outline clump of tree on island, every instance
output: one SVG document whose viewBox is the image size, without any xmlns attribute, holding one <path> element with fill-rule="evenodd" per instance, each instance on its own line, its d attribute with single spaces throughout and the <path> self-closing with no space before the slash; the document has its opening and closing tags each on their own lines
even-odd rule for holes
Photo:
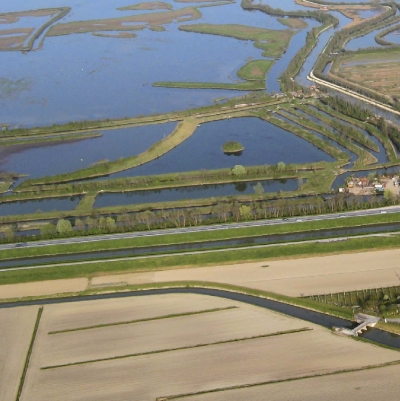
<svg viewBox="0 0 400 401">
<path fill-rule="evenodd" d="M 244 149 L 243 145 L 239 142 L 235 141 L 227 141 L 222 147 L 224 153 L 231 154 L 242 152 Z"/>
</svg>

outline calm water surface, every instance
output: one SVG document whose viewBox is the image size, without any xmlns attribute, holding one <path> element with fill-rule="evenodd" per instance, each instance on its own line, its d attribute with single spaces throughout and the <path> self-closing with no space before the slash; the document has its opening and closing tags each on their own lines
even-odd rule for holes
<svg viewBox="0 0 400 401">
<path fill-rule="evenodd" d="M 256 185 L 258 181 L 246 182 L 212 185 L 205 185 L 190 187 L 172 188 L 157 190 L 127 192 L 123 193 L 109 193 L 99 194 L 96 198 L 94 206 L 97 208 L 115 205 L 123 205 L 184 200 L 187 199 L 196 199 L 225 196 L 229 196 L 241 194 L 254 194 Z M 264 193 L 283 191 L 292 191 L 298 188 L 298 179 L 282 179 L 280 180 L 274 180 L 260 181 L 264 189 Z"/>
<path fill-rule="evenodd" d="M 99 131 L 103 136 L 84 140 L 48 143 L 44 146 L 16 146 L 4 147 L 0 151 L 0 171 L 9 171 L 24 174 L 29 174 L 28 179 L 69 172 L 87 167 L 102 160 L 116 160 L 122 157 L 129 157 L 143 152 L 156 142 L 168 135 L 174 130 L 176 123 L 167 123 L 120 129 Z M 23 181 L 22 177 L 19 182 Z"/>
<path fill-rule="evenodd" d="M 246 118 L 234 118 L 202 124 L 191 137 L 169 152 L 159 158 L 139 167 L 112 175 L 112 177 L 118 177 L 148 175 L 163 173 L 174 173 L 206 169 L 232 168 L 237 164 L 248 166 L 255 165 L 276 164 L 281 161 L 288 163 L 303 163 L 315 161 L 333 161 L 333 158 L 313 145 L 291 133 L 258 118 L 250 117 Z M 222 150 L 222 145 L 228 141 L 238 141 L 244 146 L 244 150 L 240 156 L 230 155 L 225 155 Z"/>
<path fill-rule="evenodd" d="M 82 197 L 74 196 L 76 197 L 60 198 L 52 198 L 37 200 L 32 200 L 12 202 L 0 203 L 0 216 L 22 214 L 26 214 L 35 213 L 39 211 L 44 212 L 48 212 L 56 210 L 62 211 L 63 210 L 71 210 L 75 208 L 78 204 L 81 198 Z"/>
</svg>

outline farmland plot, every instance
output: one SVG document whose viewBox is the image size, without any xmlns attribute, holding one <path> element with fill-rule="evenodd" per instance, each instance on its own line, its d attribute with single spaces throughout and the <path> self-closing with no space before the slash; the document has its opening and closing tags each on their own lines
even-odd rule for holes
<svg viewBox="0 0 400 401">
<path fill-rule="evenodd" d="M 55 331 L 70 330 L 78 328 L 104 324 L 112 324 L 117 322 L 153 318 L 164 315 L 179 314 L 196 311 L 215 308 L 227 307 L 235 304 L 233 302 L 212 297 L 189 294 L 184 296 L 177 294 L 166 294 L 155 297 L 149 296 L 143 296 L 80 302 L 46 306 L 46 312 L 42 320 L 42 324 L 46 324 L 48 331 Z"/>
<path fill-rule="evenodd" d="M 378 394 L 380 399 L 384 399 L 393 400 L 397 399 L 400 392 L 400 383 L 398 379 L 399 370 L 399 366 L 389 366 L 380 368 L 365 370 L 356 372 L 344 373 L 315 378 L 257 386 L 251 388 L 231 390 L 212 393 L 189 397 L 183 397 L 179 401 L 241 401 L 245 400 L 260 401 L 281 401 L 284 393 L 284 400 L 299 401 L 318 401 L 322 400 L 327 401 L 336 401 L 340 399 L 346 399 L 350 396 L 355 396 L 359 399 L 365 401 L 375 401 Z"/>
<path fill-rule="evenodd" d="M 66 305 L 45 306 L 22 395 L 21 401 L 42 401 L 53 400 L 56 391 L 58 401 L 70 400 L 72 393 L 74 401 L 130 400 L 154 400 L 158 397 L 192 394 L 230 388 L 234 386 L 244 386 L 327 374 L 349 369 L 362 369 L 368 366 L 400 361 L 400 353 L 336 335 L 323 328 L 259 308 L 216 298 L 198 295 L 175 294 L 159 296 L 145 296 L 131 299 L 132 314 L 143 309 L 142 317 L 164 314 L 166 304 L 171 311 L 174 304 L 191 306 L 193 311 L 234 306 L 238 308 L 122 325 L 116 325 L 48 335 L 49 330 L 53 329 L 52 318 L 60 325 L 62 309 L 68 310 Z M 93 301 L 84 303 L 80 311 L 78 303 L 71 305 L 78 317 L 83 320 L 85 310 L 88 318 L 86 326 L 91 324 L 89 303 L 97 314 L 96 321 L 101 321 L 99 310 L 104 307 L 111 322 L 111 309 L 106 307 L 106 301 L 99 301 L 100 308 Z M 90 363 L 42 369 L 60 362 L 72 362 L 78 359 L 90 358 Z M 63 320 L 64 327 L 72 327 L 67 323 L 74 321 L 74 315 L 69 309 L 68 317 Z M 127 298 L 123 303 L 126 317 L 129 303 Z M 296 330 L 306 326 L 313 329 L 306 331 Z M 118 313 L 118 299 L 113 312 Z M 126 355 L 138 349 L 137 355 Z M 101 360 L 106 354 L 109 359 Z M 115 341 L 111 335 L 114 329 Z M 278 333 L 287 330 L 286 334 Z"/>
<path fill-rule="evenodd" d="M 214 311 L 209 309 L 199 314 L 142 322 L 55 334 L 46 337 L 40 352 L 42 366 L 57 365 L 128 355 L 146 353 L 227 341 L 231 341 L 244 338 L 262 336 L 278 332 L 290 330 L 298 330 L 309 325 L 297 319 L 289 319 L 277 314 L 270 316 L 262 316 L 251 308 L 247 307 Z"/>
<path fill-rule="evenodd" d="M 18 389 L 19 383 L 23 370 L 36 319 L 38 307 L 22 307 L 17 309 L 6 309 L 0 310 L 0 401 L 7 401 L 14 400 Z"/>
</svg>

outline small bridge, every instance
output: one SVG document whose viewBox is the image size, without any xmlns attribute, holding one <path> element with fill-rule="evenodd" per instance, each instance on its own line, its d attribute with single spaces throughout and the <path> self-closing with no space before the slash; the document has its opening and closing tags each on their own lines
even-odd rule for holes
<svg viewBox="0 0 400 401">
<path fill-rule="evenodd" d="M 353 336 L 357 336 L 363 332 L 363 330 L 367 330 L 369 326 L 370 327 L 374 327 L 381 318 L 374 316 L 373 316 L 360 313 L 356 315 L 355 314 L 355 319 L 358 324 L 358 326 L 353 329 L 339 328 L 335 328 L 335 331 L 339 332 L 343 334 Z"/>
</svg>

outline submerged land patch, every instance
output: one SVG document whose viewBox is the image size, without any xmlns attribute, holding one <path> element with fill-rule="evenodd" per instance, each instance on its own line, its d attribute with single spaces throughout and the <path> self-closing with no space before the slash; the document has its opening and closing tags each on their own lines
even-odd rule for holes
<svg viewBox="0 0 400 401">
<path fill-rule="evenodd" d="M 279 31 L 235 24 L 220 25 L 206 24 L 194 24 L 190 25 L 180 25 L 179 30 L 198 33 L 216 35 L 234 38 L 240 40 L 247 40 L 252 41 L 254 46 L 262 50 L 262 56 L 276 59 L 280 57 L 288 47 L 291 40 L 296 31 L 291 29 Z M 197 82 L 188 82 L 184 81 L 178 82 L 155 82 L 152 86 L 198 89 L 217 89 L 240 90 L 262 90 L 266 88 L 266 77 L 275 60 L 251 60 L 248 62 L 237 71 L 237 76 L 245 82 L 227 83 Z"/>
<path fill-rule="evenodd" d="M 7 29 L 0 29 L 0 51 L 21 50 L 27 51 L 32 49 L 33 44 L 37 38 L 41 35 L 46 28 L 65 15 L 70 11 L 70 7 L 62 7 L 64 8 L 50 9 L 44 9 L 16 12 L 12 12 L 4 14 L 0 14 L 0 24 L 7 25 Z M 12 26 L 22 20 L 28 22 L 32 27 L 14 27 Z"/>
<path fill-rule="evenodd" d="M 183 22 L 197 19 L 201 17 L 201 13 L 196 7 L 187 7 L 182 9 L 169 11 L 127 16 L 116 18 L 103 19 L 83 21 L 77 21 L 61 24 L 54 25 L 49 31 L 46 36 L 52 37 L 53 36 L 67 35 L 71 34 L 104 31 L 123 31 L 140 30 L 146 27 L 157 27 L 165 24 L 169 24 L 175 22 Z"/>
</svg>

